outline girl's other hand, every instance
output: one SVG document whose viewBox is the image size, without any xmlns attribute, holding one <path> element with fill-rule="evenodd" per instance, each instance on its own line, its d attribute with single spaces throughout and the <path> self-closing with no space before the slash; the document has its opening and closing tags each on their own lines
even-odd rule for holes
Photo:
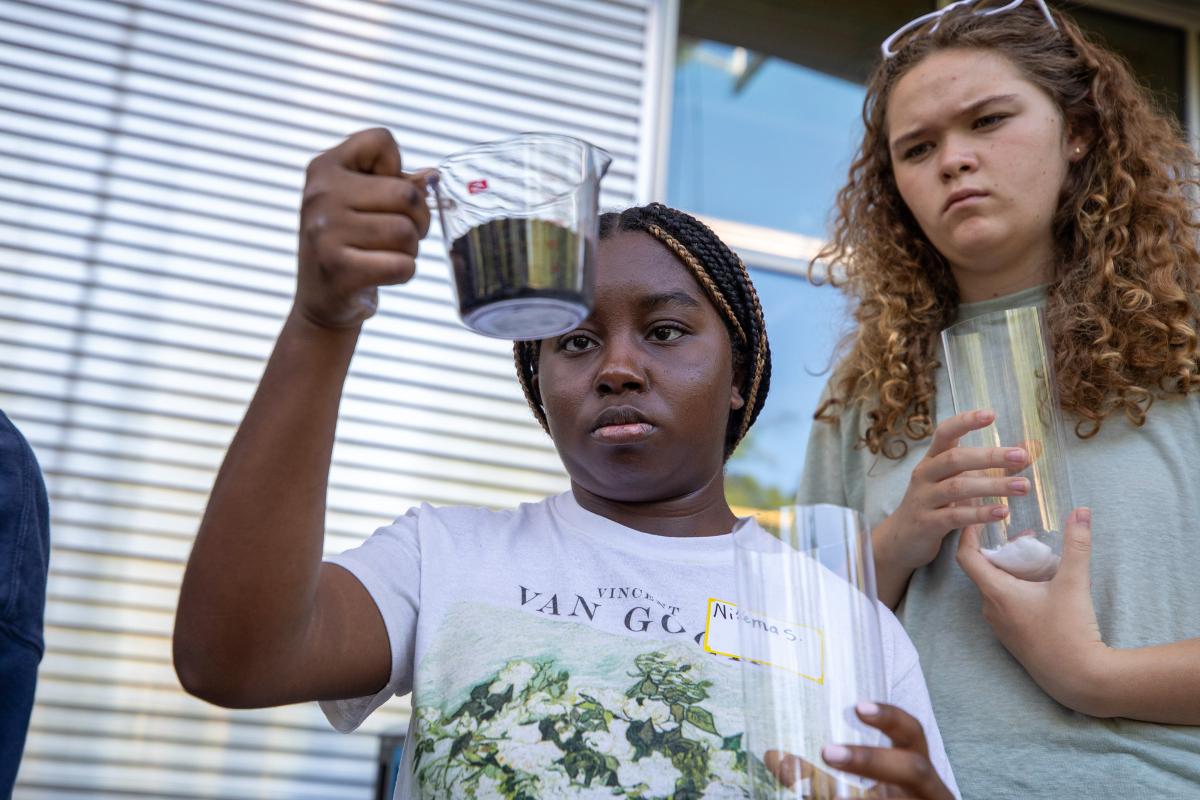
<svg viewBox="0 0 1200 800">
<path fill-rule="evenodd" d="M 954 795 L 942 781 L 929 757 L 927 741 L 921 724 L 912 716 L 895 706 L 865 702 L 856 706 L 856 713 L 863 722 L 882 731 L 891 741 L 892 747 L 828 745 L 822 749 L 822 757 L 830 767 L 877 781 L 877 785 L 868 791 L 867 797 L 906 798 L 913 800 L 954 800 Z M 791 787 L 800 779 L 810 779 L 814 797 L 832 797 L 836 783 L 831 775 L 797 756 L 769 750 L 764 757 L 764 764 L 784 786 Z"/>
<path fill-rule="evenodd" d="M 1022 447 L 959 447 L 958 442 L 966 433 L 986 427 L 994 421 L 995 413 L 989 410 L 977 410 L 956 415 L 937 426 L 926 454 L 916 466 L 899 507 L 876 528 L 874 539 L 876 559 L 881 565 L 911 571 L 929 563 L 936 557 L 945 536 L 954 529 L 1003 519 L 1009 512 L 1003 504 L 977 505 L 978 498 L 1020 496 L 1028 493 L 1030 486 L 1028 479 L 1012 475 L 1030 463 L 1029 451 Z"/>
<path fill-rule="evenodd" d="M 308 166 L 301 208 L 299 243 L 299 269 L 294 311 L 307 321 L 323 328 L 353 328 L 375 313 L 378 303 L 378 286 L 404 283 L 413 276 L 419 241 L 427 234 L 431 214 L 425 201 L 427 173 L 407 175 L 402 172 L 400 150 L 389 130 L 378 128 L 357 132 L 335 147 L 314 158 Z"/>
<path fill-rule="evenodd" d="M 1090 509 L 1076 509 L 1067 517 L 1063 532 L 1062 561 L 1055 576 L 1047 581 L 1029 581 L 1015 578 L 992 564 L 980 551 L 980 530 L 973 526 L 964 531 L 957 552 L 958 563 L 979 589 L 982 599 L 982 613 L 1002 645 L 1016 658 L 1044 691 L 1064 706 L 1091 716 L 1112 716 L 1108 706 L 1112 694 L 1104 691 L 1105 679 L 1116 671 L 1110 664 L 1115 651 L 1103 642 L 1090 589 L 1091 516 Z"/>
</svg>

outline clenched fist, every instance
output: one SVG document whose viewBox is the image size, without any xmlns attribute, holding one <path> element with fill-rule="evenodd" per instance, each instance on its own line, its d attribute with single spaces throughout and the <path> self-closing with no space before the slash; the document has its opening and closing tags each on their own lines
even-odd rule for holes
<svg viewBox="0 0 1200 800">
<path fill-rule="evenodd" d="M 402 170 L 400 150 L 390 132 L 381 127 L 357 132 L 335 147 L 314 158 L 308 166 L 301 208 L 299 239 L 299 269 L 294 310 L 315 325 L 331 328 L 353 328 L 374 314 L 378 305 L 378 286 L 405 283 L 414 275 L 419 241 L 427 234 L 431 216 L 425 201 L 427 173 L 405 174 Z"/>
</svg>

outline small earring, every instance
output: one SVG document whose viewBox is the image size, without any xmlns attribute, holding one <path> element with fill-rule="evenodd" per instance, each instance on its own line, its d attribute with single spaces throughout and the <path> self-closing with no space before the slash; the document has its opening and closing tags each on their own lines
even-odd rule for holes
<svg viewBox="0 0 1200 800">
<path fill-rule="evenodd" d="M 1082 150 L 1080 146 L 1076 146 L 1074 150 L 1074 151 L 1076 155 L 1080 155 L 1082 152 Z"/>
</svg>

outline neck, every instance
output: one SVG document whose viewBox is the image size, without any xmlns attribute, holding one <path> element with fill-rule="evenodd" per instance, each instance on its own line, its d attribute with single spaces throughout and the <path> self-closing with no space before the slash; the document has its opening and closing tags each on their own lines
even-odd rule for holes
<svg viewBox="0 0 1200 800">
<path fill-rule="evenodd" d="M 719 535 L 731 532 L 737 519 L 727 503 L 724 492 L 722 469 L 708 483 L 694 491 L 674 497 L 640 501 L 615 500 L 598 495 L 572 481 L 571 488 L 576 501 L 585 509 L 626 527 L 654 535 L 678 537 L 693 537 Z"/>
<path fill-rule="evenodd" d="M 1046 283 L 1050 280 L 1052 274 L 1053 256 L 1052 246 L 1048 245 L 1028 253 L 1024 257 L 1003 263 L 989 264 L 974 264 L 967 266 L 951 264 L 951 271 L 959 290 L 959 300 L 963 303 L 973 303 L 1011 294 Z"/>
</svg>

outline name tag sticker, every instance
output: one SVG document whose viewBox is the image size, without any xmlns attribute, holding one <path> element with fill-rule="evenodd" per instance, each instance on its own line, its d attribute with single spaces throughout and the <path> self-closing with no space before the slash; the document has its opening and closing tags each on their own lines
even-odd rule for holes
<svg viewBox="0 0 1200 800">
<path fill-rule="evenodd" d="M 703 647 L 708 653 L 746 660 L 795 673 L 818 684 L 824 684 L 824 643 L 822 630 L 793 622 L 738 610 L 736 604 L 715 598 L 709 598 Z M 743 626 L 750 632 L 743 643 Z"/>
</svg>

